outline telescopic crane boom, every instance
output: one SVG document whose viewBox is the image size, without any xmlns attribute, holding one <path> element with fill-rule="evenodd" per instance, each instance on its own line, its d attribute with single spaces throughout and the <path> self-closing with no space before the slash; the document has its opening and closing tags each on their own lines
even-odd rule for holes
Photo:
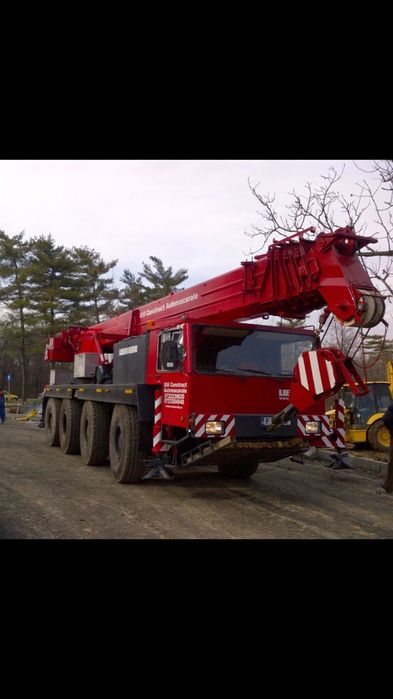
<svg viewBox="0 0 393 699">
<path fill-rule="evenodd" d="M 351 227 L 337 229 L 334 233 L 321 233 L 313 240 L 306 239 L 303 231 L 272 243 L 265 254 L 256 256 L 255 260 L 242 262 L 240 267 L 183 291 L 177 292 L 89 327 L 70 327 L 49 341 L 46 356 L 47 361 L 73 361 L 74 355 L 86 352 L 97 352 L 101 355 L 100 363 L 107 363 L 104 354 L 113 351 L 114 343 L 132 335 L 139 335 L 154 327 L 158 328 L 184 320 L 201 320 L 221 323 L 252 319 L 267 314 L 290 318 L 304 318 L 308 313 L 325 307 L 342 325 L 356 327 L 374 327 L 382 320 L 385 308 L 383 297 L 372 284 L 356 253 L 365 246 L 377 242 L 374 238 L 356 235 Z"/>
</svg>

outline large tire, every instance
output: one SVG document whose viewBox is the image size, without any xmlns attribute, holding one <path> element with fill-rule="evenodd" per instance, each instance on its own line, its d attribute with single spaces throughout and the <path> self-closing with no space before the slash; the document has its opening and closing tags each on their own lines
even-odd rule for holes
<svg viewBox="0 0 393 699">
<path fill-rule="evenodd" d="M 59 419 L 59 434 L 60 446 L 63 452 L 67 454 L 80 454 L 80 423 L 82 408 L 81 402 L 77 400 L 67 399 L 63 399 L 61 403 Z"/>
<path fill-rule="evenodd" d="M 383 423 L 382 419 L 378 419 L 372 424 L 368 430 L 367 435 L 368 442 L 372 449 L 379 451 L 383 451 L 388 452 L 390 448 L 390 434 L 387 428 Z"/>
<path fill-rule="evenodd" d="M 218 470 L 227 477 L 232 478 L 240 478 L 246 480 L 253 476 L 258 468 L 259 462 L 255 464 L 239 465 L 234 465 L 230 464 L 226 465 L 219 465 Z"/>
<path fill-rule="evenodd" d="M 53 447 L 57 447 L 60 443 L 59 436 L 59 420 L 61 403 L 61 399 L 50 398 L 47 403 L 45 413 L 45 437 L 47 444 Z"/>
<path fill-rule="evenodd" d="M 109 431 L 110 419 L 109 406 L 104 404 L 91 401 L 85 401 L 82 409 L 80 423 L 80 452 L 83 463 L 87 465 L 101 465 L 106 464 L 109 450 Z"/>
<path fill-rule="evenodd" d="M 116 405 L 113 411 L 110 428 L 109 444 L 110 466 L 115 479 L 120 483 L 134 483 L 140 481 L 146 470 L 143 461 L 144 455 L 140 447 L 140 431 L 139 420 L 137 411 L 134 407 L 123 405 Z"/>
</svg>

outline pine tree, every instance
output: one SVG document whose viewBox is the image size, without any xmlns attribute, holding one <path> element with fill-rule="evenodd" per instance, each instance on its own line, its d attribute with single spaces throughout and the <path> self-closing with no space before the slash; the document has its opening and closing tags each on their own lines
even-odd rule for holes
<svg viewBox="0 0 393 699">
<path fill-rule="evenodd" d="M 125 286 L 121 289 L 119 301 L 119 311 L 122 312 L 136 308 L 145 304 L 146 302 L 146 294 L 141 277 L 134 274 L 127 268 L 125 268 L 119 281 Z"/>
<path fill-rule="evenodd" d="M 143 271 L 137 275 L 132 273 L 128 268 L 125 269 L 120 280 L 124 285 L 120 297 L 120 311 L 129 310 L 143 305 L 152 301 L 157 300 L 169 294 L 180 290 L 177 286 L 188 278 L 188 271 L 182 268 L 174 272 L 172 267 L 165 268 L 162 261 L 158 258 L 150 255 L 151 265 L 143 262 Z M 143 284 L 143 279 L 147 281 L 149 285 Z"/>
<path fill-rule="evenodd" d="M 386 381 L 387 377 L 387 362 L 393 360 L 393 340 L 385 338 L 382 334 L 373 334 L 365 337 L 363 345 L 364 347 L 364 353 L 361 351 L 356 354 L 356 361 L 366 366 L 367 380 L 375 380 Z"/>
<path fill-rule="evenodd" d="M 120 293 L 113 286 L 113 277 L 106 276 L 116 265 L 119 260 L 104 261 L 100 254 L 96 251 L 87 247 L 73 247 L 71 255 L 74 267 L 73 276 L 73 289 L 71 293 L 71 302 L 69 312 L 69 323 L 90 325 L 98 323 L 114 314 L 114 302 Z"/>
<path fill-rule="evenodd" d="M 174 273 L 172 267 L 165 268 L 161 259 L 151 255 L 150 258 L 152 265 L 143 262 L 143 272 L 139 275 L 148 282 L 152 286 L 144 286 L 146 298 L 146 302 L 157 300 L 169 294 L 180 290 L 177 286 L 188 278 L 188 271 L 183 268 Z"/>
<path fill-rule="evenodd" d="M 75 291 L 77 287 L 74 276 L 74 262 L 69 251 L 61 245 L 56 245 L 52 235 L 45 236 L 41 235 L 31 240 L 31 254 L 29 275 L 30 293 L 30 304 L 32 309 L 38 316 L 47 335 L 52 335 L 59 331 L 66 321 L 75 296 Z"/>
<path fill-rule="evenodd" d="M 24 240 L 24 232 L 11 237 L 4 232 L 0 230 L 0 278 L 4 282 L 0 289 L 0 303 L 8 312 L 7 317 L 2 319 L 2 330 L 14 348 L 14 358 L 19 366 L 20 374 L 21 398 L 25 400 L 26 386 L 26 377 L 27 355 L 26 346 L 28 322 L 28 309 L 30 304 L 27 281 L 30 252 L 30 244 Z"/>
</svg>

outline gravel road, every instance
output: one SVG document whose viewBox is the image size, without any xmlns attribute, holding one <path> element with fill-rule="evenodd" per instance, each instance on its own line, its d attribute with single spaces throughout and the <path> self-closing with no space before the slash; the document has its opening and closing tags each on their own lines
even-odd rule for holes
<svg viewBox="0 0 393 699">
<path fill-rule="evenodd" d="M 45 444 L 43 431 L 36 424 L 9 420 L 0 427 L 1 462 L 0 469 L 0 538 L 5 539 L 360 539 L 393 539 L 393 497 L 381 489 L 381 479 L 357 470 L 333 470 L 314 461 L 303 465 L 286 460 L 260 466 L 258 471 L 248 482 L 226 478 L 213 467 L 195 468 L 178 473 L 174 481 L 147 481 L 134 485 L 118 485 L 108 467 L 84 466 L 79 456 L 66 456 L 57 448 L 51 448 Z"/>
</svg>

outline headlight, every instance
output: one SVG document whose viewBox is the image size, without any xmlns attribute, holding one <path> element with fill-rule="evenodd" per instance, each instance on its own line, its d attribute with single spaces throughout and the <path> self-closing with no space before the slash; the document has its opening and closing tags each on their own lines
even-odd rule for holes
<svg viewBox="0 0 393 699">
<path fill-rule="evenodd" d="M 321 423 L 318 421 L 307 421 L 305 424 L 305 432 L 308 434 L 319 434 L 321 431 Z"/>
<path fill-rule="evenodd" d="M 219 435 L 223 435 L 225 431 L 225 422 L 221 421 L 207 421 L 206 424 L 206 434 L 214 436 Z"/>
</svg>

